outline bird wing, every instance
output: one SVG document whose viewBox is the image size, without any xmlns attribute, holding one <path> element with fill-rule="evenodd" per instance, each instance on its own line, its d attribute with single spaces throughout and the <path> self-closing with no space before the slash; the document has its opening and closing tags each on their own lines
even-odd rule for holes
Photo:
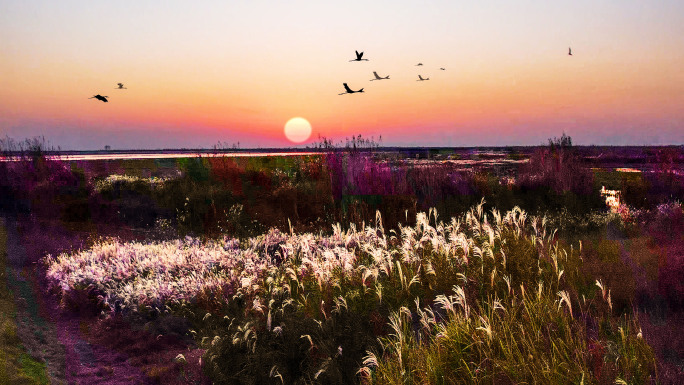
<svg viewBox="0 0 684 385">
<path fill-rule="evenodd" d="M 355 52 L 357 59 L 361 57 L 362 55 L 363 54 L 359 54 L 359 53 L 356 49 Z"/>
<path fill-rule="evenodd" d="M 381 78 L 377 73 L 376 71 L 373 71 L 373 73 L 376 78 L 377 79 L 381 79 Z"/>
<path fill-rule="evenodd" d="M 352 93 L 355 91 L 353 91 L 348 87 L 347 83 L 343 83 L 345 89 L 348 93 Z"/>
</svg>

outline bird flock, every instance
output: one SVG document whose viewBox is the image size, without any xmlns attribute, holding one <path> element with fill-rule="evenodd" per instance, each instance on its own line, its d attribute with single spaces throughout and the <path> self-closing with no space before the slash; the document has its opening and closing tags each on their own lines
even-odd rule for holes
<svg viewBox="0 0 684 385">
<path fill-rule="evenodd" d="M 351 94 L 356 93 L 364 93 L 364 88 L 357 90 L 353 90 L 349 87 L 347 83 L 342 83 L 345 91 L 337 95 Z M 351 62 L 370 61 L 366 58 L 363 58 L 364 52 L 359 52 L 357 49 L 355 52 L 356 58 L 348 61 Z M 373 71 L 374 78 L 369 81 L 385 80 L 389 80 L 390 76 L 388 75 L 383 77 L 378 74 L 377 71 Z M 106 103 L 108 100 L 109 96 L 105 96 L 97 94 L 88 99 L 96 99 Z M 127 89 L 123 83 L 117 83 L 117 87 L 114 89 L 121 90 Z M 428 77 L 423 78 L 422 74 L 418 74 L 418 78 L 417 81 L 426 81 L 431 79 Z M 570 46 L 568 49 L 568 55 L 572 57 L 572 50 Z M 422 67 L 424 63 L 420 62 L 415 65 L 416 66 Z M 443 66 L 438 69 L 444 71 L 445 69 Z"/>
<path fill-rule="evenodd" d="M 344 88 L 345 92 L 338 94 L 339 95 L 351 94 L 356 93 L 364 93 L 364 87 L 357 91 L 350 89 L 347 83 L 343 83 Z M 349 62 L 370 61 L 363 58 L 364 52 L 360 52 L 355 50 L 356 57 L 355 59 L 349 60 Z M 389 75 L 382 78 L 376 71 L 373 71 L 374 78 L 369 81 L 384 80 L 390 79 Z M 422 74 L 418 74 L 418 78 L 417 81 L 426 81 L 431 79 L 428 77 L 423 78 Z M 572 57 L 572 50 L 570 46 L 568 49 L 568 55 Z M 419 62 L 414 66 L 423 67 L 423 63 Z M 445 69 L 443 66 L 438 69 L 444 71 Z"/>
<path fill-rule="evenodd" d="M 99 94 L 97 94 L 87 99 L 96 99 L 101 101 L 107 103 L 108 101 L 109 96 L 103 96 Z M 125 85 L 122 83 L 117 83 L 117 87 L 114 89 L 122 90 L 127 88 L 123 86 Z"/>
<path fill-rule="evenodd" d="M 347 83 L 343 83 L 344 90 L 346 91 L 341 93 L 337 95 L 351 94 L 356 93 L 364 93 L 364 88 L 357 90 L 353 90 L 349 87 Z M 357 49 L 355 52 L 356 58 L 348 61 L 350 62 L 359 61 L 370 61 L 363 58 L 364 52 L 360 52 Z M 386 80 L 390 79 L 389 75 L 383 77 L 378 74 L 377 71 L 373 71 L 374 78 L 369 81 Z M 424 81 L 431 79 L 428 77 L 423 78 L 422 74 L 418 74 L 418 81 Z M 423 63 L 418 63 L 414 66 L 423 66 Z M 445 70 L 445 67 L 440 67 L 439 70 Z"/>
</svg>

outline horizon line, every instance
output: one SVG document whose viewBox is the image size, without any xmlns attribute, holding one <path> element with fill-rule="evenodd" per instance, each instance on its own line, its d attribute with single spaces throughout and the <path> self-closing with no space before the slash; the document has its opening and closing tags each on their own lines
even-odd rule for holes
<svg viewBox="0 0 684 385">
<path fill-rule="evenodd" d="M 365 147 L 359 146 L 355 148 L 350 146 L 326 148 L 318 147 L 256 147 L 234 148 L 209 148 L 205 147 L 193 148 L 134 148 L 112 149 L 71 149 L 67 150 L 61 149 L 43 149 L 42 152 L 48 154 L 79 153 L 118 153 L 131 152 L 135 153 L 154 152 L 178 152 L 182 153 L 189 152 L 211 153 L 218 152 L 224 153 L 259 152 L 281 152 L 285 151 L 300 152 L 323 152 L 353 150 L 360 151 L 381 151 L 404 150 L 477 149 L 494 149 L 527 148 L 545 147 L 550 144 L 546 143 L 545 144 L 523 145 L 483 145 L 461 146 L 427 146 L 423 145 L 413 146 L 402 145 L 390 146 Z M 642 148 L 657 147 L 684 147 L 684 143 L 678 144 L 645 144 L 641 145 L 633 144 L 626 145 L 606 144 L 572 144 L 572 147 L 600 147 L 623 148 L 644 147 Z M 7 153 L 21 153 L 21 150 L 6 150 Z M 24 152 L 30 152 L 30 150 L 24 150 Z"/>
</svg>

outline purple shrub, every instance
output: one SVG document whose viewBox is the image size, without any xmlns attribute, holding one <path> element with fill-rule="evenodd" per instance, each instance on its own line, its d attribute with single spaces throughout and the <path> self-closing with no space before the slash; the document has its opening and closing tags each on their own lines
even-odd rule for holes
<svg viewBox="0 0 684 385">
<path fill-rule="evenodd" d="M 20 201 L 22 209 L 32 213 L 46 216 L 59 217 L 60 212 L 70 195 L 78 194 L 81 181 L 63 163 L 58 160 L 49 159 L 43 156 L 35 156 L 31 158 L 26 158 L 6 164 L 5 169 L 5 188 L 11 191 L 12 196 Z"/>
<path fill-rule="evenodd" d="M 399 195 L 407 193 L 406 176 L 406 170 L 401 167 L 392 167 L 389 163 L 376 161 L 370 153 L 352 153 L 336 152 L 326 156 L 326 164 L 330 174 L 334 199 L 339 199 L 344 195 Z"/>
<path fill-rule="evenodd" d="M 568 192 L 586 195 L 593 194 L 593 179 L 590 170 L 583 166 L 579 157 L 572 148 L 571 138 L 564 134 L 560 139 L 549 139 L 549 146 L 538 148 L 531 156 L 528 164 L 522 167 L 518 176 L 518 182 L 521 186 L 534 187 L 548 186 L 557 194 Z"/>
<path fill-rule="evenodd" d="M 577 152 L 572 146 L 570 137 L 564 135 L 559 139 L 549 140 L 549 145 L 535 150 L 531 155 L 528 163 L 520 167 L 515 184 L 515 189 L 523 200 L 520 204 L 530 210 L 566 209 L 572 212 L 582 212 L 587 210 L 602 208 L 604 204 L 599 196 L 598 189 L 594 184 L 594 177 L 590 168 L 585 165 Z"/>
<path fill-rule="evenodd" d="M 330 154 L 326 157 L 326 162 L 331 179 L 333 195 L 338 200 L 344 195 L 412 195 L 417 197 L 422 204 L 428 207 L 437 203 L 449 195 L 456 194 L 468 194 L 472 192 L 472 186 L 469 175 L 454 170 L 447 165 L 438 163 L 427 165 L 413 165 L 405 161 L 392 163 L 376 159 L 369 153 L 351 153 L 338 152 Z"/>
<path fill-rule="evenodd" d="M 488 200 L 495 198 L 495 189 L 509 189 L 501 186 L 485 172 L 457 170 L 453 164 L 436 162 L 416 163 L 406 159 L 389 161 L 381 158 L 370 152 L 350 151 L 334 151 L 326 156 L 326 164 L 331 183 L 331 191 L 340 211 L 339 220 L 343 222 L 351 221 L 358 224 L 374 219 L 376 210 L 380 210 L 388 226 L 392 227 L 399 223 L 404 223 L 415 216 L 416 211 L 436 207 L 445 215 L 458 215 L 484 198 Z"/>
</svg>

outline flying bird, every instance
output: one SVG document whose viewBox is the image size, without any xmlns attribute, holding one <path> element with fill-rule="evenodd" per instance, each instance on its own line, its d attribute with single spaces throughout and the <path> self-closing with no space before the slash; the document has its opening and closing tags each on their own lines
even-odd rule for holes
<svg viewBox="0 0 684 385">
<path fill-rule="evenodd" d="M 441 69 L 440 67 L 440 70 L 444 70 L 446 69 L 442 67 Z"/>
<path fill-rule="evenodd" d="M 419 63 L 417 64 L 415 65 L 417 66 L 423 66 L 423 63 Z"/>
<path fill-rule="evenodd" d="M 364 52 L 359 52 L 355 50 L 356 55 L 356 59 L 350 60 L 350 62 L 353 61 L 368 61 L 368 59 L 362 59 Z"/>
<path fill-rule="evenodd" d="M 92 99 L 94 98 L 101 101 L 106 102 L 108 102 L 107 98 L 109 97 L 107 96 L 103 96 L 98 94 L 88 99 Z"/>
<path fill-rule="evenodd" d="M 569 47 L 568 55 L 571 56 L 572 56 L 572 54 L 571 47 Z"/>
<path fill-rule="evenodd" d="M 389 75 L 385 77 L 380 77 L 375 70 L 374 72 L 373 70 L 373 73 L 375 77 L 375 79 L 371 79 L 370 81 L 376 80 L 380 80 L 389 79 Z"/>
<path fill-rule="evenodd" d="M 118 87 L 117 89 L 126 89 L 128 88 L 124 87 L 123 83 L 117 83 Z"/>
<path fill-rule="evenodd" d="M 362 87 L 360 90 L 356 91 L 351 90 L 348 86 L 347 83 L 343 83 L 344 89 L 345 87 L 346 92 L 338 94 L 338 95 L 342 95 L 348 93 L 359 93 L 364 92 L 364 89 Z"/>
<path fill-rule="evenodd" d="M 419 80 L 416 81 L 420 81 L 431 80 L 428 78 L 423 78 L 421 77 L 423 76 L 419 75 L 418 74 Z"/>
</svg>

